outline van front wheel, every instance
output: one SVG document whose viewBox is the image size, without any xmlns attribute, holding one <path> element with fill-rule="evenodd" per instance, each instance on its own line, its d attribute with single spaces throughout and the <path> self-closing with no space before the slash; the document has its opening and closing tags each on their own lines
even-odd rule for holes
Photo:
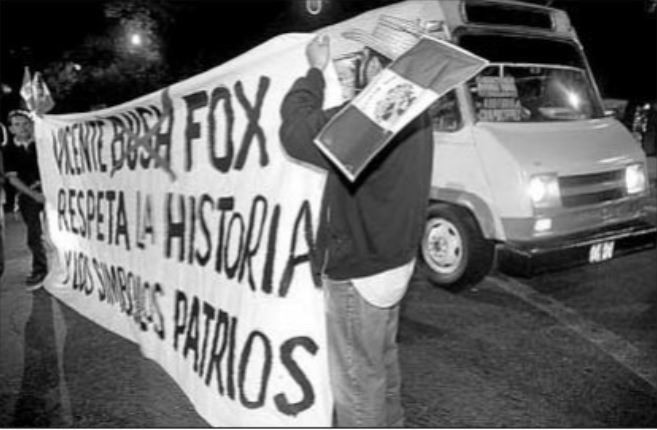
<svg viewBox="0 0 657 430">
<path fill-rule="evenodd" d="M 421 260 L 420 269 L 430 282 L 437 286 L 453 290 L 477 283 L 489 273 L 494 259 L 494 246 L 492 242 L 484 238 L 477 223 L 465 209 L 444 204 L 435 204 L 430 207 L 421 246 Z"/>
</svg>

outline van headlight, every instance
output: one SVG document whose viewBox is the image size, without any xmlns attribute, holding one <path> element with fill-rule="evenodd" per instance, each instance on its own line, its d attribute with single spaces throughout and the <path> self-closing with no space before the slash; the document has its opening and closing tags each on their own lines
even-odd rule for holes
<svg viewBox="0 0 657 430">
<path fill-rule="evenodd" d="M 551 207 L 560 205 L 560 193 L 557 175 L 555 174 L 540 174 L 531 177 L 528 184 L 528 192 L 533 204 L 535 208 Z"/>
<path fill-rule="evenodd" d="M 646 190 L 646 176 L 644 166 L 642 163 L 635 163 L 627 166 L 625 170 L 625 182 L 626 190 L 628 194 L 635 194 L 640 193 Z"/>
</svg>

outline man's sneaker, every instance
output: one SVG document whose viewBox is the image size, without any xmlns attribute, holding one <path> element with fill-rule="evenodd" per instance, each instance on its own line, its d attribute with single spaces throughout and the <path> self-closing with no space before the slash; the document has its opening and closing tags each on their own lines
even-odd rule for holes
<svg viewBox="0 0 657 430">
<path fill-rule="evenodd" d="M 48 273 L 34 273 L 29 276 L 25 279 L 25 284 L 29 286 L 35 286 L 40 285 L 45 278 L 47 274 Z"/>
</svg>

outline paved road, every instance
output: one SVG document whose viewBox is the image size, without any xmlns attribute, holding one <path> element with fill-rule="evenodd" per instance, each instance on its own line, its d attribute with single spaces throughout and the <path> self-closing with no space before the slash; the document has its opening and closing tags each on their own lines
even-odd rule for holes
<svg viewBox="0 0 657 430">
<path fill-rule="evenodd" d="M 404 302 L 400 330 L 402 372 L 404 377 L 403 398 L 410 427 L 657 427 L 657 339 L 657 268 L 654 264 L 657 250 L 651 250 L 596 265 L 524 280 L 494 274 L 475 288 L 456 294 L 436 289 L 420 281 L 414 281 Z M 55 301 L 44 290 L 26 294 L 20 282 L 27 269 L 28 257 L 22 245 L 23 231 L 20 222 L 8 221 L 8 270 L 0 289 L 0 426 L 163 427 L 207 427 L 183 394 L 158 365 L 143 358 L 134 344 L 111 334 Z"/>
<path fill-rule="evenodd" d="M 405 380 L 404 391 L 410 426 L 488 427 L 606 427 L 657 426 L 657 341 L 657 268 L 651 263 L 657 258 L 657 251 L 651 250 L 592 268 L 577 269 L 525 282 L 511 279 L 499 274 L 488 278 L 475 289 L 455 295 L 416 282 L 406 300 L 401 328 L 402 362 Z"/>
<path fill-rule="evenodd" d="M 410 426 L 493 427 L 657 427 L 657 264 L 657 250 L 653 249 L 596 265 L 586 266 L 527 279 L 515 279 L 496 272 L 475 288 L 458 294 L 452 294 L 415 281 L 404 303 L 401 336 L 404 391 Z M 653 207 L 653 223 L 657 220 Z"/>
</svg>

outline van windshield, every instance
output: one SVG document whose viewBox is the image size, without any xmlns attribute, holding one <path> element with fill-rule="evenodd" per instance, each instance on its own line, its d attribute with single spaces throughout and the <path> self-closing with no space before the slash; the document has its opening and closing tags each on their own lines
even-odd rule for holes
<svg viewBox="0 0 657 430">
<path fill-rule="evenodd" d="M 516 36 L 477 34 L 468 34 L 460 37 L 460 44 L 465 48 L 491 61 L 490 65 L 468 83 L 478 120 L 489 122 L 526 122 L 571 121 L 602 117 L 603 112 L 587 73 L 584 59 L 575 45 L 565 42 L 539 38 L 524 38 Z"/>
<path fill-rule="evenodd" d="M 509 64 L 504 63 L 490 65 L 468 84 L 478 120 L 490 122 L 535 122 L 580 120 L 598 117 L 593 95 L 584 70 L 573 68 L 535 64 Z"/>
</svg>

